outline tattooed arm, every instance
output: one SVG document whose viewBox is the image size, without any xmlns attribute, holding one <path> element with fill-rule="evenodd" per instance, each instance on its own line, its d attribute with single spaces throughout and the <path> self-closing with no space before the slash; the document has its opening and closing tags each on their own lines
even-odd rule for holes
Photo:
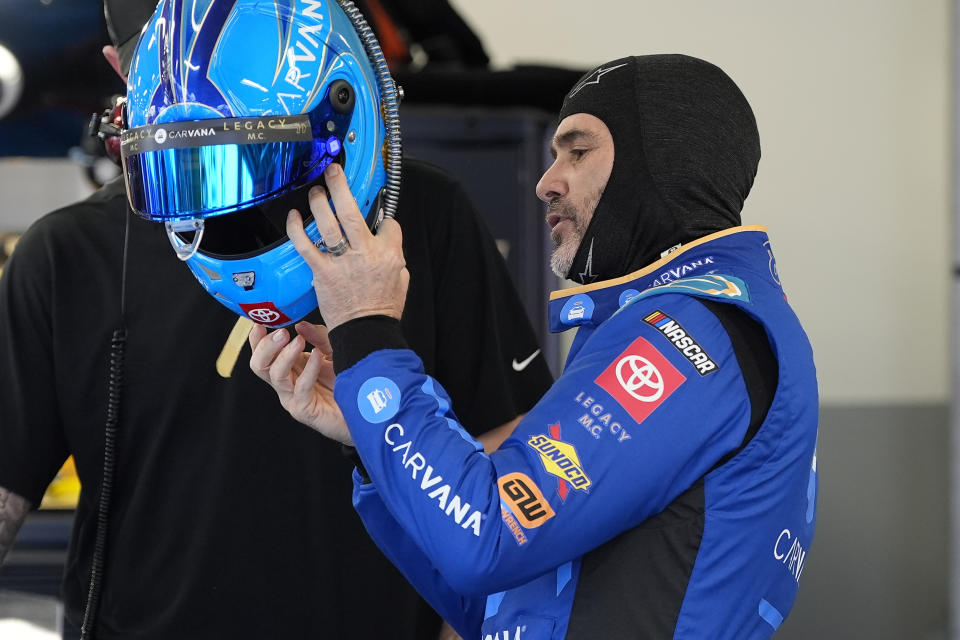
<svg viewBox="0 0 960 640">
<path fill-rule="evenodd" d="M 0 565 L 2 565 L 5 557 L 12 546 L 17 533 L 31 506 L 30 502 L 18 495 L 0 486 Z"/>
</svg>

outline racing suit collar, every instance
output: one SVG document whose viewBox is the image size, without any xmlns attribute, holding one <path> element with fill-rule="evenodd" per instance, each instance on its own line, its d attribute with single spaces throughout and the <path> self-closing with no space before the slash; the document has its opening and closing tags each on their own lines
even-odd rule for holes
<svg viewBox="0 0 960 640">
<path fill-rule="evenodd" d="M 763 235 L 760 245 L 766 240 L 766 228 L 760 224 L 730 228 L 700 238 L 682 246 L 664 257 L 638 270 L 620 277 L 551 292 L 549 304 L 550 331 L 556 333 L 578 326 L 597 326 L 610 317 L 630 299 L 646 289 L 688 276 L 709 273 L 719 264 L 716 254 L 716 240 L 741 237 L 747 233 L 759 233 Z"/>
</svg>

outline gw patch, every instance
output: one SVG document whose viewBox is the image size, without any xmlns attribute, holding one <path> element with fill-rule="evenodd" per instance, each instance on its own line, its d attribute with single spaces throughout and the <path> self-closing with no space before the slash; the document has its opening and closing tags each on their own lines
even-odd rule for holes
<svg viewBox="0 0 960 640">
<path fill-rule="evenodd" d="M 671 341 L 676 348 L 697 370 L 700 376 L 704 376 L 716 371 L 719 367 L 689 333 L 676 321 L 658 309 L 644 318 L 644 321 L 654 327 Z"/>
</svg>

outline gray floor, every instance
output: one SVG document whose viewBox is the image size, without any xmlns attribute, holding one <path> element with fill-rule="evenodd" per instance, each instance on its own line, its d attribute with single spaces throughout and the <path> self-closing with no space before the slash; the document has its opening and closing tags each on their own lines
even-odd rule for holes
<svg viewBox="0 0 960 640">
<path fill-rule="evenodd" d="M 59 607 L 56 599 L 3 590 L 0 590 L 0 637 L 4 640 L 54 640 L 60 638 L 58 627 Z"/>
</svg>

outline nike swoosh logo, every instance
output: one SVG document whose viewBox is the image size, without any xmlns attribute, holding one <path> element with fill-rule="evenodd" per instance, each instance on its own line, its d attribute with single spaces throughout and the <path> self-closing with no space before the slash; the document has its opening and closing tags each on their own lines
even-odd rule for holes
<svg viewBox="0 0 960 640">
<path fill-rule="evenodd" d="M 540 354 L 540 349 L 538 349 L 534 352 L 527 358 L 521 362 L 518 362 L 515 358 L 512 362 L 513 370 L 518 372 L 522 371 L 533 361 L 536 356 Z"/>
</svg>

